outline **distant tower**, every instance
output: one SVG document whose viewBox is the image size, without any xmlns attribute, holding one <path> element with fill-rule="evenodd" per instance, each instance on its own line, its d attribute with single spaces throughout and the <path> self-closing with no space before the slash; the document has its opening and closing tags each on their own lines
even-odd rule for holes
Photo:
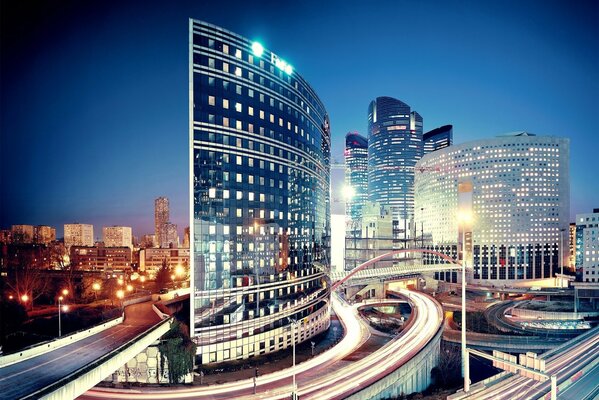
<svg viewBox="0 0 599 400">
<path fill-rule="evenodd" d="M 400 230 L 404 228 L 404 224 L 413 218 L 414 198 L 414 167 L 423 155 L 423 121 L 421 116 L 400 100 L 388 97 L 379 97 L 370 103 L 368 111 L 368 190 L 369 200 L 377 202 L 381 205 L 391 207 L 394 221 L 399 221 Z"/>
<path fill-rule="evenodd" d="M 453 142 L 453 136 L 452 125 L 447 125 L 434 129 L 428 132 L 423 135 L 424 147 L 424 154 L 428 154 L 434 151 L 440 150 L 440 149 L 451 146 Z"/>
<path fill-rule="evenodd" d="M 368 140 L 356 132 L 351 134 L 351 132 L 346 135 L 344 158 L 346 167 L 345 180 L 346 187 L 351 188 L 350 196 L 346 199 L 346 218 L 352 221 L 359 221 L 362 217 L 362 210 L 364 203 L 367 199 L 368 181 L 368 175 L 367 171 L 368 163 Z"/>
<path fill-rule="evenodd" d="M 160 247 L 168 247 L 168 244 L 166 226 L 169 221 L 170 216 L 169 209 L 169 202 L 168 198 L 164 197 L 158 197 L 155 201 L 155 233 L 157 241 Z"/>
</svg>

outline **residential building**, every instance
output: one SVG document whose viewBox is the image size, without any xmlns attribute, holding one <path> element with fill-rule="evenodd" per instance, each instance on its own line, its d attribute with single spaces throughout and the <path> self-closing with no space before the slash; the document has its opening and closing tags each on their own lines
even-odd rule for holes
<svg viewBox="0 0 599 400">
<path fill-rule="evenodd" d="M 131 248 L 127 246 L 115 247 L 107 247 L 100 243 L 98 245 L 92 246 L 86 246 L 72 245 L 70 248 L 70 260 L 71 264 L 82 270 L 110 272 L 115 271 L 125 271 L 131 269 L 132 259 L 132 252 Z"/>
<path fill-rule="evenodd" d="M 291 347 L 291 320 L 303 321 L 295 331 L 295 343 L 305 341 L 329 328 L 330 289 L 325 272 L 330 265 L 330 133 L 327 113 L 316 93 L 289 62 L 259 43 L 205 22 L 190 20 L 190 143 L 193 154 L 190 164 L 190 179 L 194 192 L 192 236 L 193 244 L 192 309 L 199 364 L 210 364 L 250 358 Z"/>
<path fill-rule="evenodd" d="M 152 234 L 148 234 L 146 235 L 142 235 L 140 243 L 140 248 L 145 248 L 158 247 L 157 238 L 156 240 L 156 235 Z"/>
<path fill-rule="evenodd" d="M 156 274 L 165 261 L 169 267 L 174 268 L 178 265 L 185 266 L 189 266 L 190 260 L 189 261 L 190 253 L 189 248 L 147 248 L 145 249 L 141 249 L 139 253 L 139 270 L 147 275 L 151 279 L 155 279 Z"/>
<path fill-rule="evenodd" d="M 424 149 L 424 154 L 428 154 L 434 151 L 439 150 L 443 148 L 451 146 L 453 142 L 453 125 L 444 125 L 444 126 L 434 129 L 428 132 L 423 135 Z"/>
<path fill-rule="evenodd" d="M 30 225 L 12 225 L 11 229 L 12 235 L 12 239 L 13 243 L 21 243 L 26 244 L 34 242 L 34 226 Z"/>
<path fill-rule="evenodd" d="M 463 257 L 473 269 L 472 279 L 476 282 L 490 285 L 507 284 L 551 278 L 559 271 L 560 259 L 567 261 L 567 251 L 562 251 L 560 236 L 569 226 L 569 139 L 549 136 L 538 136 L 525 132 L 516 133 L 455 145 L 427 154 L 417 163 L 415 189 L 415 222 L 432 241 L 433 249 L 444 249 L 445 253 L 453 257 L 457 250 L 461 250 L 462 238 L 466 239 L 466 252 Z M 458 224 L 459 212 L 471 215 L 471 222 Z"/>
<path fill-rule="evenodd" d="M 93 225 L 89 224 L 84 224 L 74 223 L 72 224 L 64 224 L 64 243 L 66 248 L 69 253 L 72 245 L 80 246 L 94 246 Z"/>
<path fill-rule="evenodd" d="M 595 208 L 592 213 L 580 214 L 576 214 L 576 269 L 580 270 L 582 282 L 590 282 L 599 284 L 599 208 Z"/>
<path fill-rule="evenodd" d="M 161 247 L 166 248 L 170 248 L 174 247 L 175 248 L 179 247 L 179 237 L 177 231 L 177 225 L 169 222 L 163 225 L 163 237 L 161 241 Z"/>
<path fill-rule="evenodd" d="M 133 247 L 133 243 L 132 238 L 133 238 L 132 231 L 132 227 L 116 226 L 112 226 L 110 227 L 103 227 L 103 242 L 106 247 L 129 247 L 132 251 Z"/>
<path fill-rule="evenodd" d="M 56 240 L 56 230 L 54 227 L 39 225 L 34 227 L 34 242 L 41 244 L 47 244 L 51 242 Z"/>
<path fill-rule="evenodd" d="M 158 197 L 155 201 L 155 235 L 157 240 L 160 247 L 168 247 L 167 235 L 166 228 L 166 224 L 169 222 L 170 216 L 169 200 L 165 197 Z"/>
</svg>

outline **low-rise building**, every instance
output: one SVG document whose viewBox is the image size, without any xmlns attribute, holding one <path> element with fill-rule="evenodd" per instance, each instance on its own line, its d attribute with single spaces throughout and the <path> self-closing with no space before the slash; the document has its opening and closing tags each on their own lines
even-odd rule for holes
<svg viewBox="0 0 599 400">
<path fill-rule="evenodd" d="M 139 253 L 139 271 L 144 272 L 152 279 L 154 278 L 157 272 L 165 261 L 169 267 L 175 268 L 178 265 L 185 266 L 189 266 L 189 258 L 190 252 L 189 248 L 147 248 L 145 249 L 141 249 Z"/>
<path fill-rule="evenodd" d="M 132 252 L 130 248 L 126 246 L 116 247 L 106 247 L 102 244 L 95 246 L 71 246 L 70 251 L 70 262 L 79 269 L 96 271 L 94 270 L 100 270 L 106 272 L 117 270 L 127 270 L 131 269 L 132 263 Z"/>
</svg>

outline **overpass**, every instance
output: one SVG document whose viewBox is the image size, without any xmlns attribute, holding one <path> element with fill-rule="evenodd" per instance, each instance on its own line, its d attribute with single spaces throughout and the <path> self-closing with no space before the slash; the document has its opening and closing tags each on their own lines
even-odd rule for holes
<svg viewBox="0 0 599 400">
<path fill-rule="evenodd" d="M 94 386 L 127 362 L 169 330 L 171 318 L 161 319 L 153 310 L 150 302 L 131 305 L 125 308 L 125 316 L 123 322 L 79 339 L 73 335 L 57 339 L 55 346 L 48 342 L 23 352 L 0 357 L 0 397 L 10 399 L 54 399 L 58 400 L 75 398 Z"/>
<path fill-rule="evenodd" d="M 590 398 L 594 397 L 598 390 L 599 366 L 599 326 L 539 356 L 540 359 L 544 359 L 546 363 L 545 373 L 557 376 L 558 398 L 568 398 L 585 399 L 590 393 Z M 461 391 L 447 398 L 452 400 L 461 399 L 492 399 L 496 400 L 521 399 L 549 399 L 550 386 L 549 381 L 540 382 L 511 372 L 504 372 L 472 385 L 468 394 Z"/>
</svg>

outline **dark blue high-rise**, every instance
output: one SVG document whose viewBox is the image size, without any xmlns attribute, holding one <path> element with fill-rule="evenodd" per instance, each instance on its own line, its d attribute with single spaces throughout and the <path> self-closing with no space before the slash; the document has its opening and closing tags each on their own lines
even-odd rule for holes
<svg viewBox="0 0 599 400">
<path fill-rule="evenodd" d="M 391 207 L 394 220 L 409 222 L 413 218 L 414 196 L 414 167 L 423 154 L 423 121 L 421 116 L 410 108 L 406 103 L 391 97 L 378 97 L 370 103 L 368 110 L 368 186 L 369 200 Z M 405 224 L 400 222 L 400 226 Z"/>
</svg>

